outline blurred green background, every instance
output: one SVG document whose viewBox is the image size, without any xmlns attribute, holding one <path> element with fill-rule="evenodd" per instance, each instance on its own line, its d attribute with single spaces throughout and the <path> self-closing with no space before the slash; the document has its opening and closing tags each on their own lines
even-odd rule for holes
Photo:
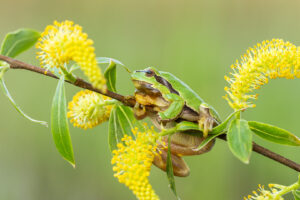
<svg viewBox="0 0 300 200">
<path fill-rule="evenodd" d="M 136 0 L 54 0 L 50 1 L 30 0 L 2 1 L 0 16 L 0 39 L 8 32 L 23 27 L 33 28 L 41 31 L 55 20 L 61 21 L 67 19 L 81 25 L 95 43 L 97 56 L 113 57 L 120 60 L 132 69 L 140 69 L 149 66 L 172 72 L 188 84 L 208 102 L 218 110 L 223 119 L 232 111 L 222 97 L 225 93 L 223 89 L 226 83 L 223 77 L 230 71 L 229 66 L 244 53 L 247 48 L 265 39 L 282 38 L 300 46 L 300 2 L 283 0 L 189 0 L 182 1 L 170 0 L 150 0 L 146 1 Z M 107 143 L 107 123 L 92 130 L 86 131 L 71 127 L 71 131 L 77 165 L 76 170 L 61 158 L 56 149 L 49 129 L 23 119 L 13 108 L 5 97 L 0 93 L 0 200 L 54 200 L 78 200 L 87 199 L 92 200 L 135 199 L 130 191 L 113 177 L 110 162 L 111 158 Z M 256 188 L 258 183 L 265 184 L 272 182 L 288 185 L 296 180 L 297 172 L 254 153 L 253 152 L 250 165 L 245 165 L 232 156 L 225 142 L 219 140 L 209 154 L 185 158 L 191 169 L 191 175 L 186 178 L 176 178 L 178 192 L 183 200 L 206 199 L 213 200 L 218 199 L 231 200 L 240 199 Z M 300 84 L 299 80 L 274 80 L 258 91 L 260 95 L 255 109 L 249 109 L 244 115 L 245 119 L 265 122 L 285 128 L 300 136 L 299 129 L 299 120 Z M 15 99 L 30 116 L 49 122 L 51 101 L 57 81 L 43 76 L 20 70 L 10 70 L 5 77 L 9 88 Z M 174 198 L 168 187 L 166 175 L 153 166 L 150 181 L 162 200 Z M 300 159 L 300 148 L 275 145 L 255 138 L 257 142 L 299 163 Z M 119 91 L 124 94 L 132 94 L 134 90 L 127 73 L 120 69 L 118 73 Z M 33 49 L 17 58 L 37 65 L 35 58 L 36 49 Z M 75 87 L 66 85 L 68 101 L 79 90 Z"/>
</svg>

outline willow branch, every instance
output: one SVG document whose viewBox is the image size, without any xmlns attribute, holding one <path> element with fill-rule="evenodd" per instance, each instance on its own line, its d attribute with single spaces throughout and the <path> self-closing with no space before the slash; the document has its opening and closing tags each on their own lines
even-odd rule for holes
<svg viewBox="0 0 300 200">
<path fill-rule="evenodd" d="M 89 83 L 80 78 L 76 78 L 76 82 L 65 81 L 73 85 L 81 88 L 90 90 L 112 98 L 117 100 L 121 102 L 125 105 L 132 107 L 135 105 L 135 100 L 131 98 L 127 98 L 124 96 L 114 92 L 107 90 L 106 93 L 105 93 L 98 89 L 94 87 Z M 42 68 L 29 64 L 23 62 L 6 56 L 0 55 L 0 60 L 7 62 L 10 66 L 11 69 L 22 69 L 30 71 L 44 75 L 52 78 L 59 79 L 59 77 L 58 77 L 49 71 L 48 71 L 43 68 Z"/>
<path fill-rule="evenodd" d="M 135 99 L 133 98 L 127 98 L 124 96 L 114 92 L 107 90 L 106 94 L 104 93 L 100 90 L 94 87 L 89 83 L 80 78 L 76 78 L 76 82 L 65 81 L 73 85 L 81 88 L 90 90 L 117 100 L 121 102 L 125 105 L 132 107 L 135 105 Z M 253 143 L 253 151 L 264 156 L 282 164 L 286 166 L 299 172 L 300 172 L 300 165 L 293 161 L 286 158 L 267 149 L 255 143 Z M 6 56 L 0 55 L 0 60 L 4 61 L 9 64 L 11 69 L 22 69 L 30 71 L 44 75 L 53 78 L 58 79 L 60 78 L 56 76 L 52 73 L 51 72 L 39 67 L 29 64 L 23 62 Z M 221 135 L 217 138 L 219 138 L 226 141 L 226 135 Z"/>
<path fill-rule="evenodd" d="M 296 171 L 300 172 L 300 164 L 297 163 L 280 155 L 265 148 L 259 145 L 254 142 L 253 141 L 252 146 L 253 151 L 264 156 L 282 164 L 290 168 L 295 170 Z M 223 140 L 226 141 L 227 141 L 226 134 L 221 134 L 223 135 L 218 136 L 218 138 Z"/>
</svg>

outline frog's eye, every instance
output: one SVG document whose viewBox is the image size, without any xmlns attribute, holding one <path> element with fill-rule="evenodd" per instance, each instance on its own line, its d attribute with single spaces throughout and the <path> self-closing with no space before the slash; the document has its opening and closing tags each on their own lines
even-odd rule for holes
<svg viewBox="0 0 300 200">
<path fill-rule="evenodd" d="M 151 77 L 155 75 L 154 71 L 150 70 L 146 70 L 145 73 L 147 77 Z"/>
</svg>

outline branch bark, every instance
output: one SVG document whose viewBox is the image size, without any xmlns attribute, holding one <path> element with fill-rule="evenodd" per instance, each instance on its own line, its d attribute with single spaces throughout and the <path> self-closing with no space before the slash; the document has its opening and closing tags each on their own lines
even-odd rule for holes
<svg viewBox="0 0 300 200">
<path fill-rule="evenodd" d="M 77 78 L 75 82 L 65 81 L 73 85 L 81 88 L 90 90 L 115 99 L 123 103 L 124 105 L 132 107 L 135 105 L 135 100 L 132 98 L 128 98 L 122 95 L 113 92 L 108 90 L 105 94 L 100 90 L 94 87 L 89 83 L 80 78 Z M 282 164 L 296 171 L 300 172 L 300 164 L 297 163 L 284 157 L 269 150 L 253 142 L 253 151 L 264 156 Z M 59 78 L 52 73 L 51 72 L 39 67 L 29 64 L 23 62 L 6 56 L 0 55 L 0 60 L 4 61 L 9 64 L 11 69 L 21 69 L 30 71 L 44 75 L 52 78 L 59 79 Z M 226 135 L 224 134 L 225 135 L 220 135 L 218 138 L 226 141 Z"/>
<path fill-rule="evenodd" d="M 135 100 L 132 98 L 127 98 L 124 96 L 113 92 L 108 90 L 106 91 L 108 92 L 104 93 L 100 90 L 94 87 L 89 83 L 80 78 L 76 78 L 76 81 L 73 83 L 69 81 L 65 81 L 73 85 L 81 88 L 90 90 L 115 99 L 121 102 L 125 105 L 132 107 L 135 105 Z M 52 78 L 59 79 L 59 77 L 58 77 L 49 71 L 48 71 L 43 68 L 42 68 L 29 64 L 23 62 L 6 56 L 0 55 L 0 60 L 7 62 L 10 66 L 11 69 L 21 69 L 30 71 L 44 75 Z"/>
<path fill-rule="evenodd" d="M 259 145 L 254 142 L 253 141 L 252 147 L 253 151 L 264 156 L 282 164 L 290 168 L 295 170 L 296 171 L 300 172 L 300 165 L 297 163 L 280 155 L 265 148 Z M 221 134 L 223 135 L 218 136 L 218 138 L 223 140 L 226 141 L 227 141 L 226 134 Z"/>
</svg>

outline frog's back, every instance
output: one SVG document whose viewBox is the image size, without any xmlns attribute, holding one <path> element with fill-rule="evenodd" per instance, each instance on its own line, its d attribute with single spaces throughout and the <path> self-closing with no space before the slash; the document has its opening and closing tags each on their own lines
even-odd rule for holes
<svg viewBox="0 0 300 200">
<path fill-rule="evenodd" d="M 159 71 L 161 77 L 172 82 L 172 85 L 173 89 L 177 91 L 181 97 L 183 97 L 186 101 L 187 106 L 193 109 L 194 111 L 198 112 L 199 110 L 199 106 L 203 103 L 204 103 L 203 99 L 201 99 L 199 95 L 194 91 L 185 83 L 172 74 L 168 72 L 165 72 Z"/>
<path fill-rule="evenodd" d="M 171 81 L 172 81 L 172 85 L 173 89 L 177 91 L 181 97 L 183 97 L 186 101 L 186 105 L 198 113 L 200 108 L 199 108 L 201 104 L 203 104 L 209 107 L 211 111 L 211 113 L 215 118 L 218 122 L 221 122 L 219 115 L 215 109 L 206 103 L 204 101 L 200 96 L 185 83 L 172 74 L 168 72 L 165 72 L 159 71 L 160 76 L 165 79 Z"/>
</svg>

